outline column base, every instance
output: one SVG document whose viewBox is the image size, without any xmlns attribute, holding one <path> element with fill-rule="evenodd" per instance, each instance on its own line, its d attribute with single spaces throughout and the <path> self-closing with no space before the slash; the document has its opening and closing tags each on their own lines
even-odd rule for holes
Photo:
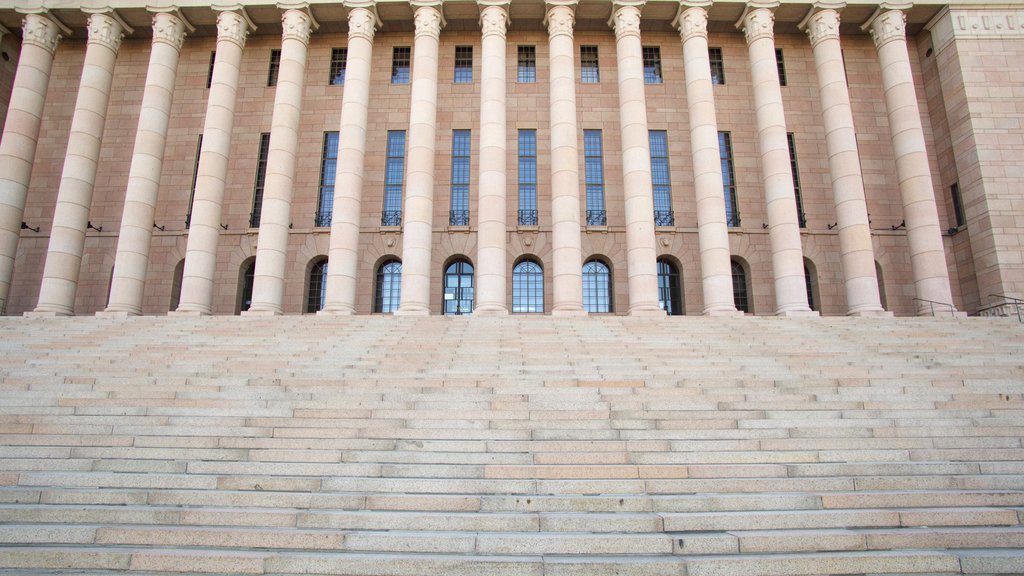
<svg viewBox="0 0 1024 576">
<path fill-rule="evenodd" d="M 878 310 L 865 310 L 851 311 L 847 313 L 847 316 L 852 317 L 866 317 L 889 318 L 895 317 L 894 316 L 893 312 L 880 309 Z"/>
<path fill-rule="evenodd" d="M 710 310 L 706 310 L 703 312 L 703 316 L 710 317 L 741 317 L 745 316 L 745 313 L 739 310 L 735 309 L 714 309 Z"/>
<path fill-rule="evenodd" d="M 778 317 L 818 317 L 820 316 L 819 312 L 812 310 L 783 310 L 785 311 L 780 311 L 775 314 Z"/>
<path fill-rule="evenodd" d="M 491 305 L 485 305 L 473 309 L 473 316 L 509 316 L 509 310 L 503 306 Z"/>
<path fill-rule="evenodd" d="M 666 311 L 657 306 L 652 307 L 652 306 L 645 305 L 643 306 L 639 306 L 629 309 L 628 315 L 632 317 L 667 317 Z"/>
<path fill-rule="evenodd" d="M 210 313 L 198 310 L 187 310 L 177 309 L 179 310 L 169 311 L 167 316 L 186 317 L 195 317 L 210 316 Z"/>
<path fill-rule="evenodd" d="M 429 316 L 430 312 L 429 308 L 423 307 L 404 307 L 400 306 L 393 314 L 396 316 Z"/>
<path fill-rule="evenodd" d="M 66 317 L 71 317 L 73 314 L 51 310 L 42 310 L 39 309 L 31 311 L 25 312 L 23 316 L 27 318 L 43 318 Z"/>
<path fill-rule="evenodd" d="M 316 316 L 355 316 L 355 311 L 350 308 L 326 308 L 316 312 Z"/>
<path fill-rule="evenodd" d="M 551 313 L 552 316 L 575 317 L 584 317 L 590 315 L 587 311 L 581 307 L 564 307 L 562 308 L 554 308 Z"/>
<path fill-rule="evenodd" d="M 254 309 L 250 308 L 249 310 L 241 312 L 241 316 L 266 317 L 279 316 L 283 314 L 280 310 L 266 309 Z"/>
<path fill-rule="evenodd" d="M 110 318 L 124 320 L 132 316 L 139 315 L 135 313 L 123 310 L 114 310 L 108 309 L 106 310 L 96 312 L 95 316 L 99 318 Z"/>
</svg>

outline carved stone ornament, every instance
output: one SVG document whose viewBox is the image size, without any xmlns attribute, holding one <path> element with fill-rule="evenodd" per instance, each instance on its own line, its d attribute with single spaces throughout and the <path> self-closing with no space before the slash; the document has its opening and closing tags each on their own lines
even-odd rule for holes
<svg viewBox="0 0 1024 576">
<path fill-rule="evenodd" d="M 415 37 L 426 35 L 435 38 L 439 38 L 442 25 L 442 20 L 440 12 L 435 6 L 422 6 L 417 8 L 414 16 L 415 28 Z"/>
<path fill-rule="evenodd" d="M 743 20 L 743 27 L 747 43 L 750 44 L 758 40 L 766 38 L 773 39 L 774 15 L 771 10 L 764 8 L 756 8 L 748 12 Z"/>
<path fill-rule="evenodd" d="M 561 35 L 566 35 L 572 38 L 574 23 L 574 12 L 572 8 L 568 6 L 556 5 L 548 9 L 547 16 L 547 21 L 549 37 Z"/>
<path fill-rule="evenodd" d="M 491 5 L 484 8 L 481 14 L 481 25 L 482 35 L 485 36 L 497 34 L 504 38 L 506 34 L 508 23 L 508 14 L 504 6 Z"/>
<path fill-rule="evenodd" d="M 88 22 L 88 42 L 91 44 L 99 44 L 107 47 L 113 51 L 117 52 L 124 36 L 121 24 L 114 18 L 106 14 L 100 13 L 95 13 L 90 15 Z"/>
<path fill-rule="evenodd" d="M 641 16 L 639 8 L 635 6 L 621 6 L 613 13 L 614 28 L 617 39 L 630 35 L 640 37 L 640 26 Z"/>
<path fill-rule="evenodd" d="M 164 43 L 169 45 L 180 51 L 185 37 L 185 28 L 184 21 L 180 18 L 173 14 L 168 12 L 161 12 L 155 14 L 153 18 L 153 43 Z"/>
<path fill-rule="evenodd" d="M 707 11 L 702 7 L 692 7 L 685 10 L 680 17 L 678 23 L 681 38 L 683 42 L 690 38 L 695 36 L 707 38 L 708 34 L 707 28 L 708 22 Z"/>
<path fill-rule="evenodd" d="M 806 31 L 813 47 L 823 40 L 830 39 L 835 40 L 839 40 L 840 36 L 839 30 L 840 16 L 837 11 L 830 9 L 825 9 L 814 14 L 808 19 Z"/>
<path fill-rule="evenodd" d="M 877 49 L 890 42 L 896 40 L 905 40 L 906 17 L 904 12 L 897 10 L 889 10 L 878 15 L 871 24 L 870 32 Z"/>
<path fill-rule="evenodd" d="M 46 50 L 52 54 L 55 52 L 60 37 L 60 30 L 56 23 L 41 14 L 27 14 L 23 20 L 23 44 L 30 44 L 38 46 Z"/>
<path fill-rule="evenodd" d="M 348 35 L 350 39 L 357 38 L 362 38 L 372 42 L 373 41 L 376 27 L 376 20 L 374 15 L 368 8 L 357 7 L 350 10 L 348 17 L 348 22 L 349 30 Z"/>
<path fill-rule="evenodd" d="M 292 39 L 300 41 L 304 44 L 308 44 L 310 36 L 312 20 L 308 14 L 302 10 L 292 9 L 288 9 L 282 15 L 282 39 Z"/>
<path fill-rule="evenodd" d="M 235 43 L 240 47 L 244 47 L 247 36 L 249 32 L 248 25 L 244 16 L 237 12 L 233 11 L 220 11 L 217 18 L 217 35 L 218 41 L 224 39 Z"/>
</svg>

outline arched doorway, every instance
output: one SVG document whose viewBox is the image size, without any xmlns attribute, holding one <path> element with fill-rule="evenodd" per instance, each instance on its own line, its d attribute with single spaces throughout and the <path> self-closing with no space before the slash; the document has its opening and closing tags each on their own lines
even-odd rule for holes
<svg viewBox="0 0 1024 576">
<path fill-rule="evenodd" d="M 448 265 L 445 272 L 444 281 L 444 315 L 466 315 L 472 313 L 474 297 L 474 288 L 473 267 L 467 260 L 457 259 Z"/>
</svg>

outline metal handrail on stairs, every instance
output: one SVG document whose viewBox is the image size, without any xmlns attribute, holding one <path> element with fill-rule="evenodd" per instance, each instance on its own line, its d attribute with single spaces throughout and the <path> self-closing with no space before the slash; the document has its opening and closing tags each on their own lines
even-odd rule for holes
<svg viewBox="0 0 1024 576">
<path fill-rule="evenodd" d="M 990 294 L 989 298 L 1001 298 L 1013 304 L 1019 322 L 1023 322 L 1021 310 L 1021 304 L 1024 304 L 1024 299 L 1017 298 L 999 294 Z M 1007 304 L 1007 302 L 1003 302 L 991 306 L 985 309 L 990 309 L 1003 306 Z"/>
<path fill-rule="evenodd" d="M 947 306 L 949 307 L 951 316 L 955 316 L 956 309 L 953 304 L 939 301 L 934 301 L 926 299 L 916 297 L 911 299 L 914 301 L 928 302 L 930 305 L 931 314 L 934 318 L 935 314 L 935 305 Z"/>
</svg>

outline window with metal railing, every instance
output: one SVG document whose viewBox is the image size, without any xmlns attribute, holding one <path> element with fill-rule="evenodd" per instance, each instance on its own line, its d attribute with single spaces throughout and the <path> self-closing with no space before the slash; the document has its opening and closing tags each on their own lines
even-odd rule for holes
<svg viewBox="0 0 1024 576">
<path fill-rule="evenodd" d="M 787 141 L 789 150 L 795 199 L 798 217 L 799 228 L 806 228 L 807 224 L 806 216 L 802 200 L 802 192 L 799 174 L 794 133 L 787 133 Z"/>
<path fill-rule="evenodd" d="M 337 169 L 337 160 L 340 141 L 338 132 L 324 132 L 317 211 L 315 215 L 314 227 L 331 227 L 333 212 L 333 206 Z"/>
<path fill-rule="evenodd" d="M 605 206 L 604 187 L 602 130 L 584 130 L 585 175 L 586 189 L 586 225 L 591 226 L 607 226 L 607 218 Z"/>
<path fill-rule="evenodd" d="M 518 224 L 534 226 L 538 224 L 537 197 L 537 163 L 536 130 L 530 129 L 519 129 L 518 134 L 518 153 L 519 157 L 518 170 L 518 191 L 519 195 L 518 208 Z"/>
<path fill-rule="evenodd" d="M 404 179 L 405 147 L 406 136 L 405 131 L 388 131 L 387 154 L 385 169 L 385 190 L 381 226 L 401 226 L 402 220 L 402 196 Z"/>
<path fill-rule="evenodd" d="M 260 224 L 262 208 L 262 203 L 265 186 L 267 166 L 268 162 L 270 135 L 269 133 L 261 133 L 260 140 L 257 163 L 257 168 L 254 186 L 253 201 L 249 225 L 250 228 L 258 228 Z"/>
<path fill-rule="evenodd" d="M 725 202 L 727 225 L 731 227 L 739 227 L 741 221 L 737 201 L 737 196 L 731 137 L 730 132 L 718 132 L 719 142 L 721 169 L 723 180 L 723 191 Z"/>
<path fill-rule="evenodd" d="M 471 151 L 471 130 L 453 130 L 451 164 L 452 162 L 450 199 L 451 203 L 449 219 L 449 226 L 469 226 L 470 155 Z"/>
<path fill-rule="evenodd" d="M 674 214 L 672 208 L 670 173 L 669 167 L 667 143 L 667 131 L 651 130 L 649 134 L 654 210 L 655 226 L 674 226 Z"/>
</svg>

